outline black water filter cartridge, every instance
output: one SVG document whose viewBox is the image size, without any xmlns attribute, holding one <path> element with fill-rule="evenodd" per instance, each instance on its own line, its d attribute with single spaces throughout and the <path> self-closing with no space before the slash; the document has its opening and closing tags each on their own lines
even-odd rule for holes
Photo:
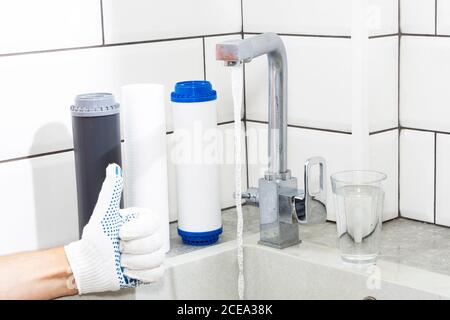
<svg viewBox="0 0 450 320">
<path fill-rule="evenodd" d="M 81 236 L 83 228 L 88 222 L 96 204 L 99 193 L 103 182 L 105 178 L 105 169 L 110 163 L 115 163 L 121 166 L 121 145 L 119 104 L 115 102 L 114 96 L 109 93 L 91 93 L 76 96 L 74 105 L 71 106 L 75 163 L 76 175 L 79 230 Z"/>
</svg>

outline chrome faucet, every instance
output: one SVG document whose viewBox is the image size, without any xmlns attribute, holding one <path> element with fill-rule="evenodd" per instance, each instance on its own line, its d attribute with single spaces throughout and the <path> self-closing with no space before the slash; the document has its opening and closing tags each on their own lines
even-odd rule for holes
<svg viewBox="0 0 450 320">
<path fill-rule="evenodd" d="M 326 221 L 326 190 L 324 180 L 326 168 L 325 160 L 320 157 L 311 158 L 305 163 L 304 174 L 305 190 L 297 190 L 297 178 L 291 176 L 291 172 L 287 168 L 287 59 L 285 47 L 280 37 L 274 33 L 266 33 L 246 39 L 226 41 L 216 45 L 216 60 L 225 61 L 225 65 L 231 67 L 250 62 L 252 59 L 267 54 L 269 69 L 269 99 L 268 166 L 264 178 L 259 179 L 258 188 L 251 188 L 241 195 L 247 203 L 259 206 L 260 214 L 260 243 L 271 247 L 284 248 L 300 243 L 298 223 L 322 223 Z M 315 191 L 311 189 L 312 168 L 319 167 L 319 182 Z"/>
</svg>

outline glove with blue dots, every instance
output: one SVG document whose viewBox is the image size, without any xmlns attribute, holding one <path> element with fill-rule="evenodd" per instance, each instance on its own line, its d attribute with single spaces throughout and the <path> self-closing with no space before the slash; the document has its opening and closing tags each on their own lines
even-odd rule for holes
<svg viewBox="0 0 450 320">
<path fill-rule="evenodd" d="M 77 241 L 65 246 L 66 255 L 75 279 L 79 294 L 108 291 L 115 291 L 121 288 L 134 287 L 142 283 L 148 283 L 156 281 L 162 277 L 164 272 L 163 264 L 164 258 L 163 243 L 158 216 L 145 209 L 137 208 L 120 209 L 120 202 L 123 186 L 122 170 L 117 164 L 110 164 L 106 170 L 106 176 L 100 192 L 96 206 L 88 224 L 84 228 L 81 240 Z"/>
</svg>

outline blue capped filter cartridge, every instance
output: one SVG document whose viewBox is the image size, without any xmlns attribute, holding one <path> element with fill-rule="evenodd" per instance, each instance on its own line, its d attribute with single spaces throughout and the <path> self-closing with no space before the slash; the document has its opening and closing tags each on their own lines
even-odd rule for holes
<svg viewBox="0 0 450 320">
<path fill-rule="evenodd" d="M 178 224 L 178 232 L 184 243 L 197 246 L 208 245 L 217 242 L 222 231 L 221 209 L 220 202 L 219 169 L 220 159 L 216 156 L 221 153 L 219 139 L 220 132 L 217 126 L 217 113 L 216 106 L 217 94 L 209 81 L 185 81 L 176 83 L 174 91 L 170 94 L 173 107 L 173 122 L 176 153 L 177 157 L 171 159 L 175 163 L 177 184 Z"/>
</svg>

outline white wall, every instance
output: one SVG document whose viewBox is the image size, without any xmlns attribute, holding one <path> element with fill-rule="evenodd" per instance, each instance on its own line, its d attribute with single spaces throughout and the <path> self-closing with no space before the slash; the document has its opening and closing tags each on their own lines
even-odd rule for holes
<svg viewBox="0 0 450 320">
<path fill-rule="evenodd" d="M 450 226 L 450 204 L 449 200 L 450 180 L 450 93 L 448 85 L 450 81 L 450 0 L 401 0 L 401 32 L 400 101 L 400 124 L 402 128 L 400 142 L 400 183 L 400 212 L 402 216 L 423 221 Z"/>
<path fill-rule="evenodd" d="M 280 32 L 287 49 L 289 74 L 288 97 L 289 110 L 288 117 L 289 130 L 288 141 L 288 166 L 296 177 L 301 177 L 304 163 L 308 157 L 321 155 L 326 158 L 328 166 L 328 219 L 335 220 L 334 205 L 331 197 L 330 174 L 337 171 L 351 169 L 351 126 L 352 90 L 351 67 L 352 63 L 351 40 L 351 0 L 277 0 L 243 0 L 244 33 L 247 37 L 260 32 L 271 31 Z M 387 173 L 385 220 L 398 217 L 398 10 L 397 1 L 371 0 L 369 4 L 369 14 L 376 22 L 370 24 L 369 57 L 369 70 L 368 74 L 369 90 L 368 94 L 370 114 L 370 160 L 372 168 Z M 267 128 L 267 63 L 265 58 L 257 59 L 246 65 L 246 111 L 247 129 Z M 266 139 L 257 139 L 252 136 L 248 138 L 249 155 L 258 152 L 266 154 L 267 143 Z M 255 186 L 258 178 L 262 176 L 265 166 L 260 164 L 254 164 L 249 158 L 249 184 Z"/>
<path fill-rule="evenodd" d="M 228 123 L 233 117 L 228 75 L 214 57 L 214 43 L 224 38 L 241 37 L 241 0 L 159 1 L 157 6 L 145 0 L 6 0 L 0 2 L 0 82 L 1 91 L 0 143 L 0 198 L 2 204 L 0 230 L 0 254 L 23 250 L 30 250 L 64 244 L 78 237 L 75 178 L 70 113 L 69 108 L 76 94 L 97 91 L 113 92 L 120 102 L 120 86 L 135 82 L 157 82 L 165 84 L 167 97 L 177 81 L 205 78 L 212 81 L 219 93 L 218 118 L 221 129 L 229 129 Z M 234 164 L 223 164 L 222 169 L 222 207 L 233 206 Z M 169 163 L 171 218 L 176 220 L 175 182 L 173 165 Z M 167 98 L 167 134 L 169 147 L 172 127 L 170 102 Z M 225 153 L 233 153 L 233 145 L 227 142 Z"/>
<path fill-rule="evenodd" d="M 280 32 L 287 47 L 289 64 L 289 146 L 288 165 L 296 176 L 302 176 L 301 168 L 307 157 L 321 155 L 327 157 L 329 173 L 348 168 L 351 126 L 351 51 L 350 38 L 351 0 L 217 0 L 172 0 L 153 2 L 142 0 L 5 0 L 0 3 L 0 30 L 9 30 L 0 34 L 0 99 L 2 114 L 0 118 L 0 191 L 2 205 L 0 231 L 0 254 L 60 245 L 77 238 L 76 192 L 72 145 L 71 121 L 69 109 L 75 95 L 82 92 L 105 91 L 114 93 L 120 102 L 119 87 L 126 83 L 150 81 L 165 84 L 167 98 L 176 81 L 191 79 L 210 79 L 219 93 L 218 120 L 222 130 L 232 129 L 233 114 L 228 70 L 214 58 L 215 44 L 222 40 L 245 37 L 266 31 Z M 398 213 L 398 13 L 397 0 L 370 0 L 370 15 L 377 23 L 371 24 L 369 82 L 371 163 L 373 168 L 389 173 L 385 219 L 395 218 Z M 267 65 L 262 57 L 246 66 L 246 92 L 244 121 L 248 130 L 267 128 Z M 222 208 L 232 206 L 234 170 L 232 162 L 221 166 Z M 171 219 L 176 220 L 175 179 L 173 164 L 169 163 L 170 205 Z M 246 140 L 250 159 L 259 148 L 264 152 L 266 138 Z M 264 168 L 260 163 L 249 163 L 248 170 L 250 183 L 254 185 Z M 167 99 L 167 140 L 170 153 L 171 139 L 171 108 Z M 232 143 L 226 142 L 225 154 L 233 153 Z M 333 204 L 329 201 L 330 219 L 334 219 Z M 247 170 L 243 170 L 245 182 Z M 446 25 L 442 22 L 442 33 Z"/>
</svg>

